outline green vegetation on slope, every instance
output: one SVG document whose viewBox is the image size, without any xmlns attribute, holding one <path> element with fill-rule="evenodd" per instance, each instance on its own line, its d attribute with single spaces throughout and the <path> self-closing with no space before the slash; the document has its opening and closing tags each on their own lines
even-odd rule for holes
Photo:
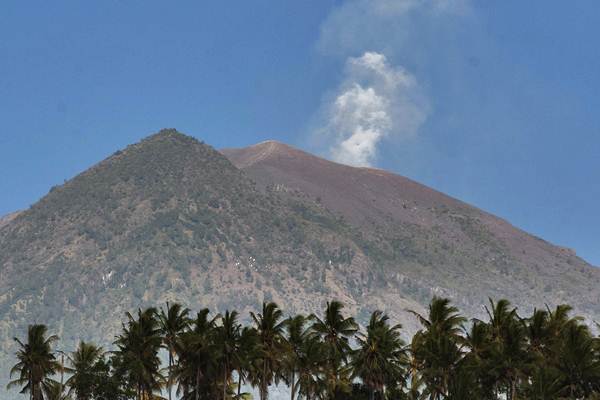
<svg viewBox="0 0 600 400">
<path fill-rule="evenodd" d="M 321 307 L 330 297 L 342 300 L 361 322 L 369 319 L 371 309 L 380 309 L 404 323 L 407 333 L 419 328 L 404 310 L 408 308 L 422 312 L 433 295 L 449 297 L 470 315 L 481 316 L 481 305 L 487 294 L 496 298 L 509 297 L 524 311 L 530 304 L 573 304 L 574 311 L 590 319 L 598 316 L 598 275 L 574 261 L 570 269 L 558 264 L 529 266 L 521 264 L 475 215 L 463 210 L 436 208 L 438 225 L 428 228 L 415 223 L 375 226 L 368 229 L 353 225 L 302 192 L 279 187 L 257 188 L 252 179 L 211 147 L 173 130 L 164 130 L 118 152 L 60 186 L 54 188 L 44 198 L 0 228 L 0 361 L 6 370 L 7 356 L 17 349 L 12 337 L 24 335 L 30 321 L 43 321 L 59 334 L 65 347 L 74 347 L 80 339 L 107 346 L 120 331 L 119 317 L 129 310 L 170 301 L 222 311 L 235 308 L 244 316 L 260 303 L 274 301 L 294 313 L 308 313 Z M 0 384 L 9 378 L 5 369 Z M 447 234 L 456 228 L 456 238 Z"/>
<path fill-rule="evenodd" d="M 32 320 L 44 320 L 57 327 L 62 338 L 73 344 L 80 336 L 101 343 L 109 343 L 119 329 L 118 323 L 104 328 L 99 321 L 114 319 L 127 309 L 173 299 L 194 305 L 205 304 L 218 309 L 232 307 L 247 310 L 266 299 L 308 298 L 309 302 L 283 302 L 300 310 L 319 303 L 326 295 L 342 293 L 350 281 L 356 290 L 371 262 L 363 257 L 354 259 L 361 252 L 354 240 L 352 229 L 319 205 L 256 190 L 253 182 L 211 147 L 172 130 L 165 130 L 117 153 L 59 187 L 53 188 L 50 193 L 0 231 L 0 347 L 5 354 L 14 348 L 11 338 Z M 331 287 L 333 272 L 345 275 L 340 287 Z"/>
</svg>

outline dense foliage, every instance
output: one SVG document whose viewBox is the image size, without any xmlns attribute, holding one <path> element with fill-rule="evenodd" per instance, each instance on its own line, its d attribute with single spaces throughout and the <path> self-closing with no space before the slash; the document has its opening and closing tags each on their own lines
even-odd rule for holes
<svg viewBox="0 0 600 400">
<path fill-rule="evenodd" d="M 114 342 L 115 350 L 108 353 L 91 343 L 82 342 L 68 357 L 69 365 L 63 365 L 52 348 L 57 336 L 49 336 L 44 325 L 30 325 L 26 342 L 15 338 L 19 346 L 12 373 L 16 378 L 8 386 L 18 386 L 34 400 L 51 399 L 100 400 L 159 399 L 161 394 L 185 400 L 248 399 L 250 395 L 241 391 L 244 384 L 257 388 L 261 400 L 267 399 L 272 384 L 288 385 L 291 399 L 322 400 L 345 399 L 431 399 L 600 399 L 600 342 L 579 317 L 571 316 L 568 305 L 536 310 L 528 317 L 521 317 L 507 300 L 491 301 L 486 308 L 488 319 L 467 321 L 447 299 L 433 298 L 426 316 L 413 312 L 423 326 L 407 345 L 401 337 L 401 325 L 392 325 L 387 315 L 379 311 L 373 312 L 367 325 L 361 328 L 352 317 L 344 315 L 342 303 L 335 301 L 328 303 L 322 314 L 284 317 L 283 311 L 274 303 L 264 303 L 260 313 L 251 313 L 250 325 L 242 325 L 235 310 L 213 316 L 206 308 L 193 315 L 179 304 L 167 304 L 166 308 L 140 310 L 134 315 L 128 313 L 120 334 Z M 168 355 L 168 365 L 163 367 L 159 356 L 162 350 Z M 63 384 L 64 375 L 70 376 Z"/>
</svg>

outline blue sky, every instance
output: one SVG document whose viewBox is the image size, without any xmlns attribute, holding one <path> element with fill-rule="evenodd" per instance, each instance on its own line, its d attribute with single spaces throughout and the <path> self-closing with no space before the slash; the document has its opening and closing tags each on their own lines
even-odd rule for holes
<svg viewBox="0 0 600 400">
<path fill-rule="evenodd" d="M 381 167 L 405 175 L 505 218 L 517 226 L 557 244 L 571 247 L 593 264 L 600 265 L 600 56 L 597 40 L 600 35 L 600 5 L 595 1 L 518 1 L 472 2 L 468 0 L 305 0 L 298 2 L 261 0 L 249 2 L 157 2 L 153 1 L 53 2 L 2 2 L 0 17 L 0 214 L 28 207 L 50 189 L 118 149 L 164 127 L 174 127 L 219 148 L 249 145 L 267 139 L 280 140 L 343 162 Z"/>
</svg>

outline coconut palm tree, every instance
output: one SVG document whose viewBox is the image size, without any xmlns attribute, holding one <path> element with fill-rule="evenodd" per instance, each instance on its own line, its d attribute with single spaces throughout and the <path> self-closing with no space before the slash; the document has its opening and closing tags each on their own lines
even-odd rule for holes
<svg viewBox="0 0 600 400">
<path fill-rule="evenodd" d="M 260 349 L 256 328 L 247 326 L 242 328 L 239 339 L 238 356 L 233 359 L 233 367 L 236 371 L 238 376 L 237 391 L 236 399 L 245 399 L 244 395 L 241 391 L 242 386 L 247 380 L 253 369 L 253 360 L 260 355 Z"/>
<path fill-rule="evenodd" d="M 157 311 L 154 307 L 143 310 L 138 310 L 137 318 L 130 314 L 126 313 L 128 320 L 127 324 L 123 324 L 122 332 L 115 342 L 118 349 L 117 354 L 121 359 L 122 365 L 126 374 L 126 378 L 135 388 L 137 400 L 147 400 L 152 398 L 154 392 L 160 390 L 163 382 L 163 378 L 160 372 L 160 361 L 158 354 L 163 343 L 157 318 Z"/>
<path fill-rule="evenodd" d="M 414 335 L 410 343 L 407 347 L 408 362 L 406 376 L 407 386 L 406 400 L 420 400 L 424 398 L 422 391 L 423 383 L 423 378 L 420 373 L 423 363 L 421 359 L 417 357 L 418 352 L 418 348 L 420 344 L 420 336 Z"/>
<path fill-rule="evenodd" d="M 9 382 L 8 389 L 21 385 L 21 393 L 29 393 L 30 400 L 43 400 L 43 390 L 49 390 L 53 381 L 49 378 L 61 369 L 60 365 L 57 361 L 53 349 L 53 343 L 58 340 L 58 336 L 54 335 L 48 336 L 48 330 L 46 325 L 35 324 L 28 327 L 27 336 L 27 340 L 25 343 L 17 338 L 13 338 L 19 347 L 16 354 L 18 362 L 12 368 L 10 372 L 10 378 L 18 374 L 17 378 Z"/>
<path fill-rule="evenodd" d="M 210 339 L 206 337 L 193 332 L 184 332 L 179 338 L 176 345 L 176 349 L 179 361 L 175 366 L 173 372 L 173 377 L 179 383 L 177 393 L 182 395 L 184 400 L 193 400 L 208 399 L 210 394 L 218 394 L 213 390 L 210 380 L 217 377 L 214 372 L 216 369 L 216 353 Z"/>
<path fill-rule="evenodd" d="M 458 309 L 450 304 L 449 299 L 434 297 L 430 303 L 427 317 L 412 310 L 407 310 L 415 315 L 425 328 L 414 335 L 412 346 L 413 356 L 418 360 L 421 376 L 426 388 L 425 392 L 433 399 L 438 400 L 447 396 L 450 380 L 455 369 L 462 357 L 461 346 L 462 341 L 461 332 L 461 326 L 465 319 L 458 313 Z"/>
<path fill-rule="evenodd" d="M 101 356 L 94 365 L 93 370 L 94 379 L 95 379 L 92 398 L 96 400 L 110 399 L 113 400 L 121 400 L 130 399 L 135 396 L 135 391 L 130 387 L 125 378 L 126 372 L 121 363 L 121 358 L 118 353 L 110 353 L 110 357 Z"/>
<path fill-rule="evenodd" d="M 397 387 L 396 383 L 401 380 L 405 373 L 405 367 L 408 362 L 404 348 L 405 344 L 400 336 L 401 324 L 389 326 L 389 317 L 379 310 L 372 313 L 365 335 L 361 332 L 356 336 L 359 347 L 353 354 L 352 360 L 353 376 L 360 378 L 369 391 L 369 398 L 373 400 L 377 392 L 383 396 L 386 386 Z"/>
<path fill-rule="evenodd" d="M 217 354 L 215 346 L 215 337 L 216 321 L 220 316 L 209 318 L 209 309 L 204 309 L 198 312 L 189 329 L 179 335 L 175 344 L 175 351 L 179 361 L 174 367 L 173 379 L 179 383 L 177 393 L 182 395 L 184 400 L 200 400 L 217 398 L 218 392 L 214 383 L 218 379 L 217 370 Z"/>
<path fill-rule="evenodd" d="M 71 377 L 67 380 L 66 385 L 70 387 L 70 393 L 75 392 L 75 400 L 91 400 L 96 383 L 95 368 L 96 364 L 103 356 L 103 349 L 94 344 L 81 341 L 76 350 L 68 357 L 71 364 L 70 372 L 72 373 Z"/>
<path fill-rule="evenodd" d="M 516 308 L 511 308 L 509 300 L 503 299 L 496 302 L 489 298 L 490 306 L 485 308 L 489 318 L 489 326 L 491 342 L 491 362 L 498 380 L 497 384 L 506 386 L 506 399 L 515 400 L 517 396 L 517 388 L 519 381 L 527 377 L 527 369 L 531 367 L 533 359 L 528 351 L 526 326 L 525 321 L 518 316 Z"/>
<path fill-rule="evenodd" d="M 561 336 L 563 337 L 558 343 L 555 350 L 555 366 L 560 374 L 563 386 L 563 396 L 575 399 L 586 398 L 592 395 L 592 393 L 600 391 L 600 349 L 598 346 L 598 339 L 593 338 L 588 327 L 576 321 L 572 321 L 564 326 Z"/>
<path fill-rule="evenodd" d="M 190 323 L 188 316 L 190 310 L 177 303 L 171 304 L 167 301 L 166 305 L 166 309 L 161 309 L 158 315 L 158 320 L 160 328 L 160 332 L 163 338 L 163 344 L 168 353 L 168 368 L 167 387 L 169 400 L 172 398 L 172 386 L 173 384 L 172 373 L 174 362 L 176 341 L 178 337 L 186 328 Z"/>
<path fill-rule="evenodd" d="M 560 340 L 562 333 L 564 329 L 568 324 L 581 322 L 583 318 L 579 317 L 571 317 L 570 314 L 572 310 L 572 307 L 566 304 L 556 305 L 555 310 L 551 310 L 547 305 L 547 328 L 549 332 L 550 340 Z"/>
<path fill-rule="evenodd" d="M 525 398 L 529 400 L 548 400 L 561 398 L 561 393 L 563 390 L 563 385 L 560 372 L 551 366 L 545 365 L 536 365 L 533 368 L 528 379 L 525 384 L 523 390 Z"/>
<path fill-rule="evenodd" d="M 327 302 L 325 311 L 322 318 L 314 316 L 314 322 L 311 327 L 313 334 L 321 338 L 324 343 L 327 357 L 326 377 L 329 397 L 333 398 L 336 392 L 349 390 L 349 370 L 345 365 L 352 350 L 349 342 L 358 330 L 358 326 L 353 317 L 346 317 L 342 314 L 343 304 L 338 301 Z"/>
<path fill-rule="evenodd" d="M 71 400 L 70 394 L 64 392 L 64 386 L 59 383 L 61 382 L 51 381 L 46 385 L 45 384 L 43 391 L 45 400 Z"/>
<path fill-rule="evenodd" d="M 287 381 L 290 387 L 290 394 L 291 400 L 295 399 L 298 392 L 298 381 L 297 376 L 298 374 L 299 360 L 302 355 L 303 348 L 309 332 L 306 326 L 308 319 L 304 315 L 300 314 L 293 317 L 289 317 L 285 322 L 285 341 L 287 348 L 287 350 L 284 356 L 284 368 L 287 375 Z"/>
<path fill-rule="evenodd" d="M 279 307 L 273 302 L 263 303 L 262 312 L 258 314 L 251 312 L 251 317 L 254 323 L 260 348 L 259 356 L 256 360 L 256 367 L 254 368 L 253 381 L 258 385 L 260 398 L 262 400 L 268 400 L 268 387 L 273 383 L 278 383 L 281 373 L 281 362 L 280 355 L 285 351 L 283 335 L 285 323 L 282 319 L 284 314 Z"/>
<path fill-rule="evenodd" d="M 227 310 L 224 315 L 220 318 L 220 324 L 216 329 L 215 343 L 219 358 L 222 379 L 222 399 L 226 400 L 227 394 L 227 390 L 231 382 L 230 381 L 234 366 L 240 363 L 236 361 L 240 355 L 241 324 L 238 321 L 238 314 L 235 310 L 231 312 Z"/>
<path fill-rule="evenodd" d="M 296 361 L 296 365 L 298 377 L 297 379 L 298 395 L 308 400 L 323 399 L 326 394 L 327 389 L 325 379 L 325 371 L 327 359 L 325 345 L 318 336 L 308 335 L 305 339 L 302 344 L 301 350 Z"/>
<path fill-rule="evenodd" d="M 472 378 L 474 387 L 476 386 L 478 397 L 482 399 L 496 399 L 495 387 L 496 381 L 496 376 L 492 373 L 494 366 L 491 357 L 492 346 L 490 329 L 488 324 L 479 320 L 473 320 L 469 330 L 465 329 L 463 343 L 466 351 L 461 362 L 460 367 L 462 371 L 463 378 L 468 376 Z"/>
</svg>

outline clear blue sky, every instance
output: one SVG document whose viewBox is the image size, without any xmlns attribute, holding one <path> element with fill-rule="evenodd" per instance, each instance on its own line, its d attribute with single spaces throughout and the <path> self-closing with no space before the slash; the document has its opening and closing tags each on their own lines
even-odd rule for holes
<svg viewBox="0 0 600 400">
<path fill-rule="evenodd" d="M 242 146 L 274 138 L 336 159 L 345 138 L 365 138 L 359 133 L 374 132 L 364 162 L 400 173 L 503 217 L 519 227 L 555 243 L 573 248 L 591 263 L 600 266 L 600 95 L 600 4 L 596 1 L 519 1 L 471 2 L 467 0 L 350 0 L 170 2 L 108 1 L 94 2 L 64 1 L 2 2 L 0 14 L 0 214 L 28 207 L 55 186 L 124 146 L 164 127 L 174 127 L 218 147 Z M 343 107 L 335 99 L 351 98 Z"/>
</svg>

